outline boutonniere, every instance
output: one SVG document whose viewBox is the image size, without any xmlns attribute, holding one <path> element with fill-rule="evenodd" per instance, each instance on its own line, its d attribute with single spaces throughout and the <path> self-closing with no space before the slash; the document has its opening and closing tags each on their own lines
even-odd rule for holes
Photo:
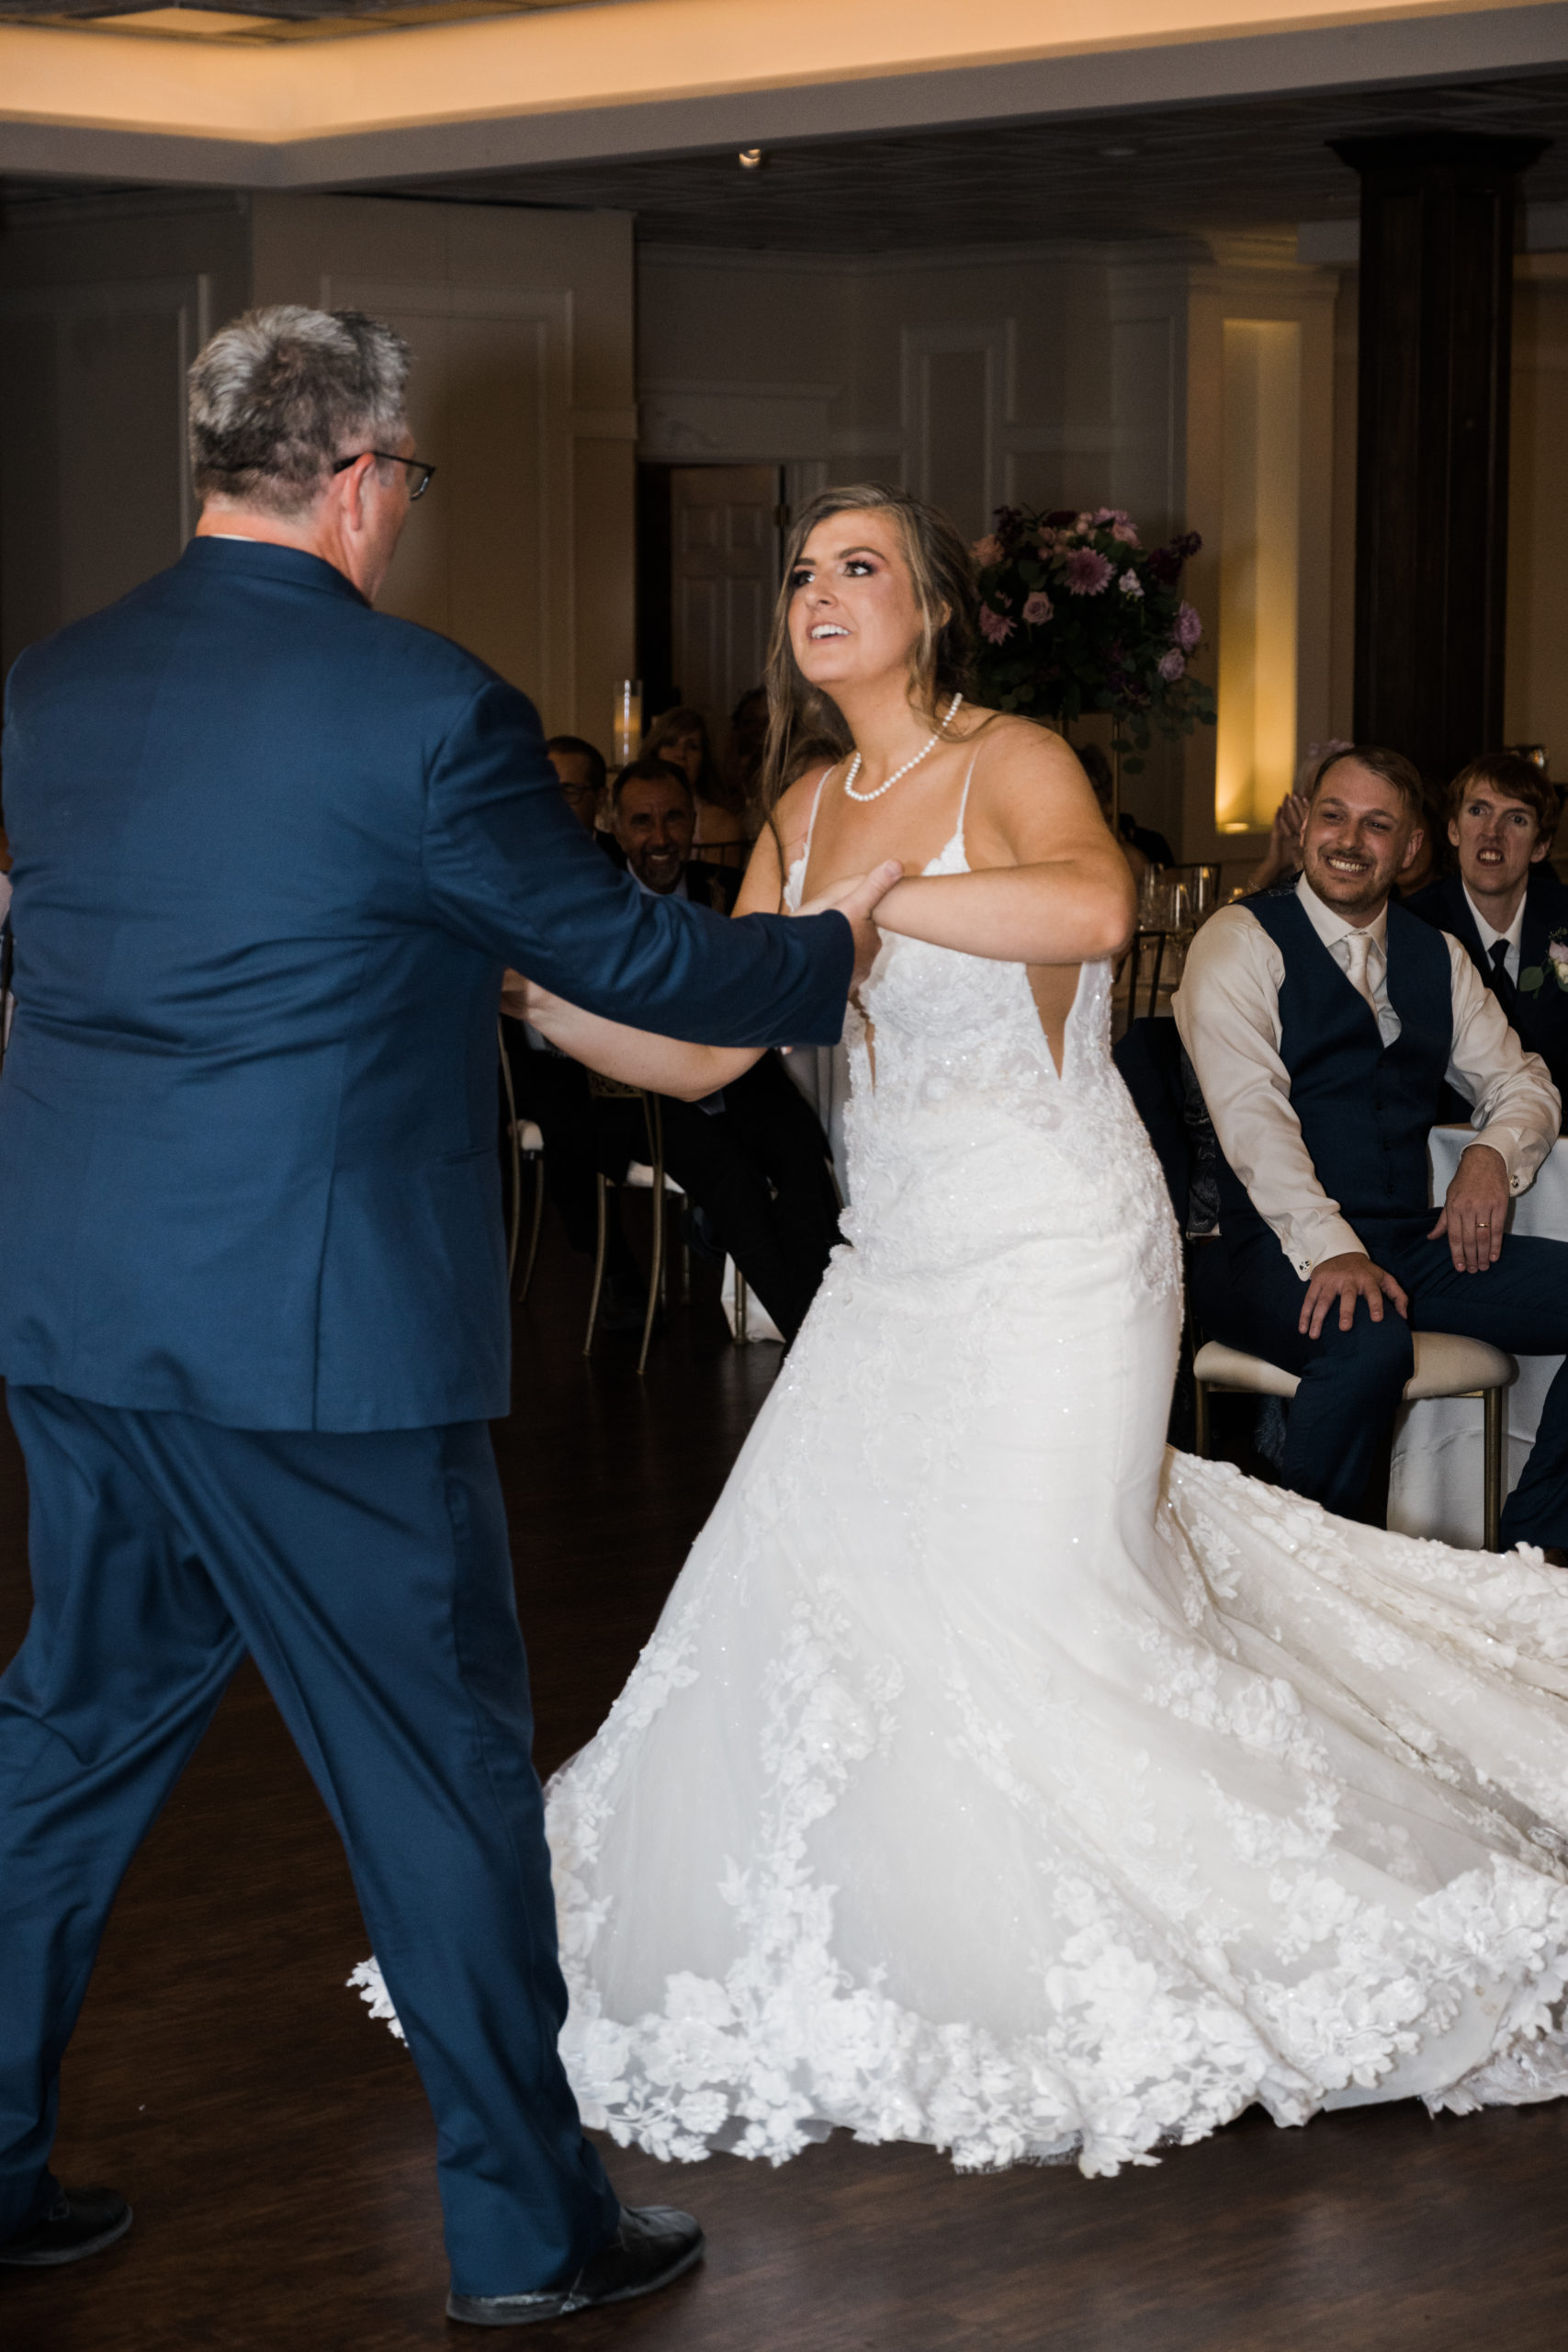
<svg viewBox="0 0 1568 2352">
<path fill-rule="evenodd" d="M 1568 992 L 1568 929 L 1557 929 L 1551 935 L 1544 963 L 1521 969 L 1518 987 L 1521 993 L 1534 995 L 1540 992 L 1550 974 L 1560 989 Z"/>
</svg>

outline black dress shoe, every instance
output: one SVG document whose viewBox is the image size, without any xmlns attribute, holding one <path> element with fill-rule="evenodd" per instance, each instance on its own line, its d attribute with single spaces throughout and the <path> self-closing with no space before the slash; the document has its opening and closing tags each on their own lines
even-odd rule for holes
<svg viewBox="0 0 1568 2352">
<path fill-rule="evenodd" d="M 564 2286 L 551 2290 L 491 2297 L 450 2293 L 446 2305 L 447 2318 L 481 2326 L 506 2327 L 550 2320 L 588 2309 L 626 2301 L 663 2288 L 696 2263 L 704 2251 L 704 2233 L 694 2218 L 672 2209 L 653 2207 L 622 2210 L 616 2234 Z"/>
<path fill-rule="evenodd" d="M 20 2267 L 52 2267 L 73 2263 L 100 2252 L 122 2237 L 131 2226 L 132 2210 L 119 2194 L 102 2186 L 73 2189 L 60 2189 L 51 2209 L 42 2218 L 0 2244 L 0 2264 Z"/>
</svg>

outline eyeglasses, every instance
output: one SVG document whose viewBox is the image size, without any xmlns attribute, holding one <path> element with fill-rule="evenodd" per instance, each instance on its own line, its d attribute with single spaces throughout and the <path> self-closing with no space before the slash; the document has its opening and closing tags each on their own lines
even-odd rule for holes
<svg viewBox="0 0 1568 2352">
<path fill-rule="evenodd" d="M 385 461 L 402 465 L 411 469 L 409 492 L 410 503 L 417 502 L 427 490 L 436 469 L 434 466 L 418 458 L 371 449 L 342 458 L 331 469 L 335 476 L 355 464 L 364 457 L 371 457 Z"/>
</svg>

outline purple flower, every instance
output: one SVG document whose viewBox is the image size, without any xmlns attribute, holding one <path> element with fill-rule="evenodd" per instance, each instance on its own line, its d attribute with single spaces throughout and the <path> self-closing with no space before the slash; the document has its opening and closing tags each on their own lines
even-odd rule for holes
<svg viewBox="0 0 1568 2352">
<path fill-rule="evenodd" d="M 1058 509 L 1048 511 L 1043 519 L 1047 526 L 1059 529 L 1073 526 L 1078 519 L 1074 510 Z"/>
<path fill-rule="evenodd" d="M 1170 548 L 1160 548 L 1152 551 L 1147 559 L 1150 574 L 1159 585 L 1172 586 L 1179 577 L 1182 567 L 1181 560 Z"/>
<path fill-rule="evenodd" d="M 1028 625 L 1038 625 L 1047 622 L 1053 617 L 1054 607 L 1048 594 L 1038 591 L 1030 594 L 1022 606 L 1021 618 Z"/>
<path fill-rule="evenodd" d="M 979 626 L 982 633 L 990 643 L 999 646 L 1005 643 L 1016 628 L 1015 622 L 994 610 L 989 605 L 982 605 L 979 613 Z"/>
<path fill-rule="evenodd" d="M 1193 607 L 1184 602 L 1179 605 L 1172 634 L 1175 644 L 1186 652 L 1190 652 L 1197 647 L 1201 636 L 1201 618 Z"/>
<path fill-rule="evenodd" d="M 1163 655 L 1158 664 L 1159 676 L 1168 684 L 1173 684 L 1183 676 L 1187 666 L 1184 652 L 1173 648 Z"/>
<path fill-rule="evenodd" d="M 1113 570 L 1107 559 L 1093 549 L 1080 548 L 1069 557 L 1065 567 L 1064 579 L 1069 593 L 1078 595 L 1090 595 L 1101 594 L 1113 577 Z"/>
</svg>

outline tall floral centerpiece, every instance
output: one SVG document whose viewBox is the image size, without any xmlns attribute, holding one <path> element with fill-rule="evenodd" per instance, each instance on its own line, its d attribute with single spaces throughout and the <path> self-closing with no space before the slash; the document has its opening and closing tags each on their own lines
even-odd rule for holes
<svg viewBox="0 0 1568 2352">
<path fill-rule="evenodd" d="M 1191 673 L 1190 663 L 1201 639 L 1201 618 L 1179 593 L 1183 567 L 1202 543 L 1190 532 L 1153 548 L 1143 548 L 1137 527 L 1122 510 L 1101 507 L 1094 511 L 998 509 L 995 531 L 976 543 L 981 642 L 976 669 L 979 697 L 993 707 L 1061 723 L 1065 733 L 1087 711 L 1111 714 L 1113 775 L 1139 773 L 1155 729 L 1171 739 L 1216 721 L 1213 693 Z"/>
</svg>

